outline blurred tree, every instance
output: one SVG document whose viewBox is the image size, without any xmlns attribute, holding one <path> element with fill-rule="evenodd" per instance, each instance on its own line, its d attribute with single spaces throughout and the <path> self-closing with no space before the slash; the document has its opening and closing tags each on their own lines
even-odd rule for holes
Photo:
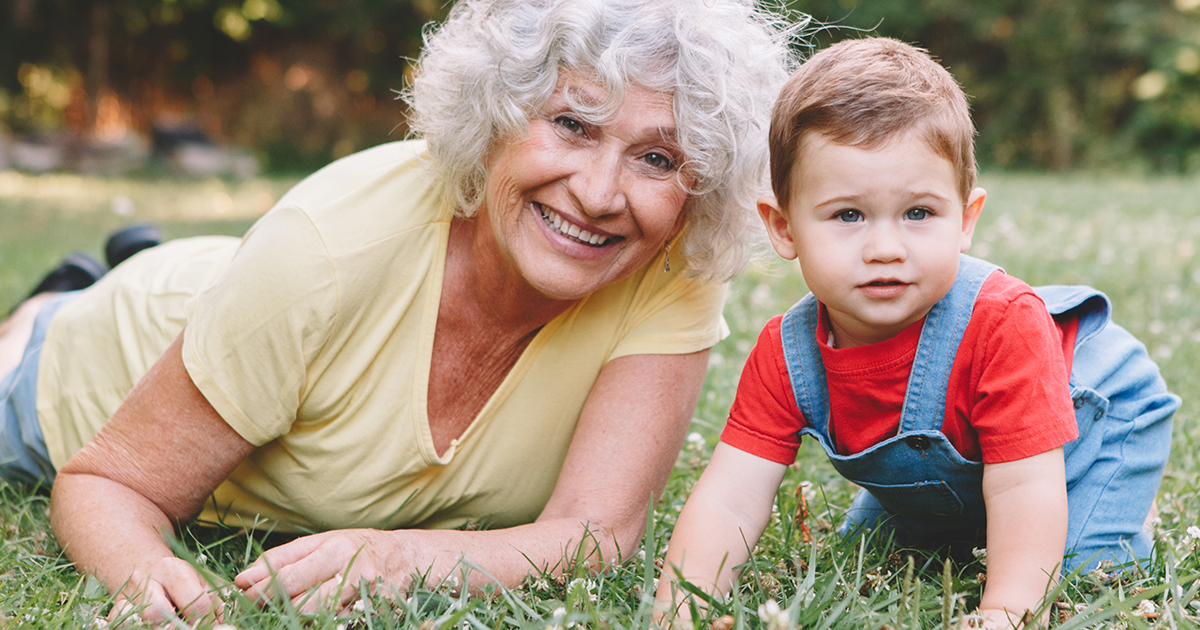
<svg viewBox="0 0 1200 630">
<path fill-rule="evenodd" d="M 419 50 L 422 24 L 445 15 L 450 3 L 435 0 L 0 0 L 0 124 L 19 131 L 61 127 L 92 130 L 123 115 L 141 133 L 172 121 L 193 121 L 212 135 L 258 149 L 273 169 L 307 170 L 333 157 L 403 135 L 403 114 L 391 91 L 403 87 L 407 63 Z M 928 48 L 950 68 L 969 94 L 979 129 L 979 158 L 982 164 L 1011 168 L 1146 168 L 1200 171 L 1200 0 L 786 0 L 792 9 L 810 14 L 829 27 L 817 35 L 818 45 L 867 32 L 893 36 Z"/>
<path fill-rule="evenodd" d="M 980 131 L 978 142 L 980 162 L 999 166 L 1065 169 L 1077 167 L 1128 167 L 1132 161 L 1170 170 L 1200 167 L 1193 155 L 1200 155 L 1200 83 L 1195 75 L 1200 68 L 1200 0 L 978 0 L 969 3 L 955 0 L 792 0 L 791 7 L 810 14 L 831 26 L 818 37 L 824 43 L 855 35 L 850 28 L 891 36 L 926 47 L 949 67 L 971 97 L 974 116 Z"/>
<path fill-rule="evenodd" d="M 308 169 L 340 154 L 396 137 L 404 116 L 391 91 L 403 87 L 408 58 L 419 53 L 421 26 L 443 16 L 446 10 L 435 0 L 291 0 L 285 3 L 273 0 L 0 0 L 0 125 L 19 131 L 37 131 L 67 125 L 91 132 L 101 121 L 104 105 L 123 107 L 131 125 L 146 135 L 156 125 L 198 124 L 212 136 L 261 149 L 274 167 Z M 58 92 L 72 94 L 71 102 L 56 101 L 58 115 L 42 115 L 44 99 L 28 78 L 50 77 Z"/>
</svg>

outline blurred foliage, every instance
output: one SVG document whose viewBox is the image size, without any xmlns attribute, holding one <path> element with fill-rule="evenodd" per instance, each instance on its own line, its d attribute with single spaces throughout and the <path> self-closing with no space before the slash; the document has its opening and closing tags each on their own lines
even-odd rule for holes
<svg viewBox="0 0 1200 630">
<path fill-rule="evenodd" d="M 273 170 L 307 170 L 327 160 L 404 134 L 403 111 L 391 91 L 403 87 L 409 60 L 418 54 L 422 24 L 445 16 L 450 0 L 0 0 L 0 130 L 93 129 L 105 111 L 118 111 L 143 135 L 162 120 L 192 120 L 214 137 L 254 148 Z M 829 26 L 815 36 L 819 45 L 868 32 L 893 36 L 928 48 L 952 70 L 970 96 L 979 129 L 979 161 L 986 167 L 1200 172 L 1200 0 L 779 0 Z M 105 95 L 122 107 L 102 108 Z"/>
<path fill-rule="evenodd" d="M 1158 170 L 1190 172 L 1200 170 L 1200 0 L 843 0 L 794 0 L 789 4 L 832 27 L 818 36 L 821 43 L 856 35 L 845 27 L 891 36 L 925 47 L 948 66 L 968 93 L 979 132 L 977 157 L 984 166 L 1065 170 L 1073 168 Z"/>
<path fill-rule="evenodd" d="M 154 126 L 198 126 L 215 139 L 255 148 L 274 171 L 280 166 L 306 169 L 352 151 L 403 135 L 403 112 L 392 91 L 403 87 L 409 59 L 419 54 L 421 26 L 447 12 L 438 0 L 286 0 L 0 0 L 0 127 L 19 133 L 70 129 L 86 131 L 95 127 L 104 95 L 118 95 L 127 124 L 147 137 Z"/>
</svg>

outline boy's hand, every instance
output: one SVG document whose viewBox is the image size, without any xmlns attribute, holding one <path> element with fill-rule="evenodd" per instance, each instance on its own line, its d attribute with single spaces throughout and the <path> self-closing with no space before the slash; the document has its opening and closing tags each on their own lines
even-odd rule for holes
<svg viewBox="0 0 1200 630">
<path fill-rule="evenodd" d="M 1016 461 L 984 465 L 983 489 L 988 521 L 987 581 L 980 606 L 987 620 L 983 627 L 1018 628 L 1025 611 L 1037 611 L 1048 589 L 1057 579 L 1064 552 L 1067 524 L 1067 504 L 1063 450 L 1057 449 Z"/>
<path fill-rule="evenodd" d="M 1003 610 L 989 609 L 980 609 L 965 618 L 960 628 L 964 630 L 972 628 L 981 628 L 999 630 L 1010 630 L 1023 627 L 1024 617 Z"/>
<path fill-rule="evenodd" d="M 656 623 L 661 626 L 672 621 L 679 614 L 687 615 L 687 608 L 678 603 L 679 591 L 673 588 L 678 573 L 698 587 L 710 593 L 726 594 L 737 579 L 733 568 L 745 562 L 769 520 L 777 491 L 787 467 L 740 450 L 724 443 L 718 443 L 710 462 L 685 504 L 671 537 L 656 597 Z"/>
</svg>

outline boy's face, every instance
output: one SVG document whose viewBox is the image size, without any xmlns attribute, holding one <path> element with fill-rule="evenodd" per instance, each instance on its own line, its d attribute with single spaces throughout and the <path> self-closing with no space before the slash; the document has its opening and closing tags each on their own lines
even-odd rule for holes
<svg viewBox="0 0 1200 630">
<path fill-rule="evenodd" d="M 948 293 L 956 278 L 960 253 L 967 250 L 986 195 L 982 189 L 974 189 L 966 201 L 959 197 L 956 174 L 950 161 L 936 155 L 919 135 L 911 132 L 881 148 L 870 150 L 832 143 L 819 133 L 804 136 L 792 177 L 793 197 L 781 205 L 772 196 L 759 200 L 759 209 L 774 247 L 783 258 L 797 258 L 808 287 L 827 308 L 838 348 L 871 344 L 891 338 L 926 315 L 933 305 Z"/>
</svg>

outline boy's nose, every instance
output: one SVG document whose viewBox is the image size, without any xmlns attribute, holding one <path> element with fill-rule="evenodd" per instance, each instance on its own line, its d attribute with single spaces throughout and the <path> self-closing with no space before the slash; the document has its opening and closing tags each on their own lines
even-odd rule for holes
<svg viewBox="0 0 1200 630">
<path fill-rule="evenodd" d="M 899 262 L 906 259 L 906 248 L 902 236 L 897 228 L 885 222 L 880 222 L 868 229 L 863 247 L 863 256 L 864 262 Z"/>
</svg>

